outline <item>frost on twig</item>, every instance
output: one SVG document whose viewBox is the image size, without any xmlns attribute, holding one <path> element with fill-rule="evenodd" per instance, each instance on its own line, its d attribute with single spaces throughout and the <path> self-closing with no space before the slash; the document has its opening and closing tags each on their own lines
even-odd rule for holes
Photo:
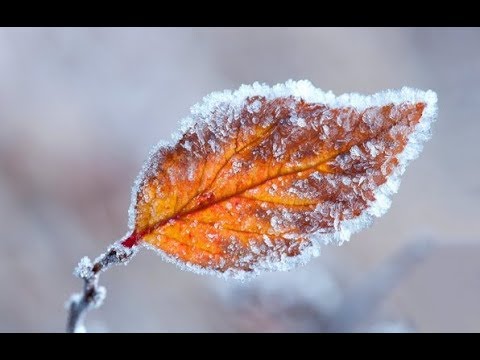
<svg viewBox="0 0 480 360">
<path fill-rule="evenodd" d="M 108 248 L 107 252 L 101 255 L 95 259 L 94 263 L 87 257 L 82 258 L 74 271 L 74 275 L 84 280 L 83 292 L 73 294 L 67 302 L 66 306 L 68 310 L 67 332 L 71 333 L 76 332 L 86 332 L 83 322 L 87 311 L 101 306 L 106 295 L 106 288 L 98 285 L 99 276 L 101 271 L 104 271 L 114 264 L 127 264 L 136 252 L 138 248 L 128 248 L 124 246 L 119 242 L 114 244 Z"/>
</svg>

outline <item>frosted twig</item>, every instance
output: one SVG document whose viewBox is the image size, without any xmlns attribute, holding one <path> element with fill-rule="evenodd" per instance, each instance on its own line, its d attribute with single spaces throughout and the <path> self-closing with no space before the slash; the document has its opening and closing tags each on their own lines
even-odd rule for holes
<svg viewBox="0 0 480 360">
<path fill-rule="evenodd" d="M 66 331 L 70 333 L 79 332 L 86 332 L 83 322 L 86 315 L 87 311 L 93 308 L 97 308 L 101 306 L 106 295 L 106 288 L 98 285 L 99 276 L 101 271 L 105 271 L 113 265 L 118 264 L 127 264 L 137 251 L 137 247 L 127 248 L 119 242 L 110 246 L 106 252 L 95 259 L 94 263 L 87 257 L 83 257 L 75 269 L 74 275 L 84 280 L 83 292 L 73 294 L 70 298 L 66 305 L 68 312 L 68 317 Z"/>
</svg>

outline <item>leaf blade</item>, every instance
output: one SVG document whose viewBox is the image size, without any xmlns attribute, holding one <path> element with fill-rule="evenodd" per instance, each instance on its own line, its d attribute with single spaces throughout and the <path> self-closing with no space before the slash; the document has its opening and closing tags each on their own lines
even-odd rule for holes
<svg viewBox="0 0 480 360">
<path fill-rule="evenodd" d="M 283 90 L 269 94 L 255 86 L 226 96 L 214 96 L 192 110 L 193 121 L 174 145 L 159 148 L 149 160 L 136 192 L 134 234 L 153 247 L 162 250 L 169 258 L 208 272 L 220 272 L 239 277 L 245 273 L 288 268 L 303 262 L 318 252 L 318 243 L 348 239 L 350 233 L 367 224 L 358 220 L 382 195 L 374 192 L 384 185 L 394 172 L 404 172 L 400 157 L 416 130 L 425 138 L 436 111 L 436 95 L 432 92 L 413 93 L 410 89 L 390 93 L 382 99 L 353 95 L 335 98 L 310 87 L 306 92 L 304 82 L 290 83 L 290 91 Z M 381 215 L 384 210 L 376 209 L 369 216 Z M 316 93 L 315 101 L 308 91 Z M 363 108 L 357 104 L 363 99 Z"/>
</svg>

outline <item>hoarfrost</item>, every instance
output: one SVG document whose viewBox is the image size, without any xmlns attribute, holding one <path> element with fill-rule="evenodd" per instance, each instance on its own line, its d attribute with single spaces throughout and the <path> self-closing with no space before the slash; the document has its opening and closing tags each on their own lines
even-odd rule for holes
<svg viewBox="0 0 480 360">
<path fill-rule="evenodd" d="M 370 153 L 370 154 L 374 159 L 378 154 L 379 152 L 376 147 L 371 141 L 367 141 L 366 145 Z"/>
<path fill-rule="evenodd" d="M 210 146 L 212 153 L 214 153 L 218 151 L 218 145 L 215 141 L 215 140 L 210 139 L 209 141 L 208 139 L 208 143 Z"/>
<path fill-rule="evenodd" d="M 263 239 L 265 244 L 269 247 L 272 248 L 274 246 L 270 239 L 267 235 L 263 235 Z"/>
<path fill-rule="evenodd" d="M 271 219 L 271 224 L 272 228 L 274 231 L 279 232 L 281 228 L 280 229 L 281 219 L 278 218 L 280 217 L 274 216 Z"/>
<path fill-rule="evenodd" d="M 233 174 L 235 174 L 241 171 L 242 167 L 242 162 L 235 160 L 232 163 L 232 170 Z"/>
<path fill-rule="evenodd" d="M 354 145 L 350 150 L 350 154 L 354 157 L 362 157 L 363 155 L 362 151 L 360 149 L 357 145 Z"/>
<path fill-rule="evenodd" d="M 300 117 L 301 118 L 297 118 L 296 125 L 300 127 L 306 127 L 307 124 L 306 123 L 305 119 L 304 119 Z"/>
<path fill-rule="evenodd" d="M 276 184 L 272 184 L 269 188 L 268 190 L 269 194 L 274 195 L 275 195 L 277 188 L 278 188 Z"/>
<path fill-rule="evenodd" d="M 90 278 L 93 274 L 92 270 L 93 266 L 93 265 L 90 259 L 86 256 L 84 256 L 80 261 L 77 266 L 74 270 L 74 276 L 84 279 Z"/>
<path fill-rule="evenodd" d="M 256 100 L 251 103 L 251 104 L 247 106 L 247 110 L 251 113 L 256 113 L 260 110 L 262 105 L 261 101 L 257 100 Z"/>
<path fill-rule="evenodd" d="M 330 133 L 330 128 L 326 125 L 322 125 L 322 127 L 324 134 L 328 137 Z"/>
<path fill-rule="evenodd" d="M 349 185 L 350 185 L 352 181 L 350 177 L 346 176 L 343 176 L 342 178 L 342 182 L 343 184 L 348 186 Z"/>
<path fill-rule="evenodd" d="M 183 145 L 184 148 L 189 151 L 191 150 L 191 143 L 189 141 L 185 141 Z"/>
</svg>

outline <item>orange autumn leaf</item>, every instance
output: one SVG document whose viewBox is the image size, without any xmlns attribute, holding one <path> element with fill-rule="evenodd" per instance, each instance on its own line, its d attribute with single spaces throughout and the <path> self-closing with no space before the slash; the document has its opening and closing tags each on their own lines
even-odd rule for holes
<svg viewBox="0 0 480 360">
<path fill-rule="evenodd" d="M 338 97 L 315 88 L 308 81 L 290 82 L 270 88 L 264 85 L 243 86 L 235 92 L 212 93 L 192 109 L 191 116 L 184 121 L 183 131 L 171 145 L 160 145 L 153 151 L 138 178 L 132 194 L 130 232 L 123 241 L 123 245 L 129 247 L 142 243 L 161 252 L 168 259 L 193 270 L 239 277 L 264 270 L 284 270 L 305 262 L 318 254 L 320 245 L 331 241 L 342 242 L 349 239 L 350 234 L 367 227 L 374 217 L 381 216 L 389 207 L 391 194 L 397 191 L 400 175 L 404 172 L 406 164 L 421 151 L 422 143 L 429 137 L 430 125 L 436 114 L 436 93 L 407 89 L 388 91 L 371 96 L 348 94 Z"/>
</svg>

